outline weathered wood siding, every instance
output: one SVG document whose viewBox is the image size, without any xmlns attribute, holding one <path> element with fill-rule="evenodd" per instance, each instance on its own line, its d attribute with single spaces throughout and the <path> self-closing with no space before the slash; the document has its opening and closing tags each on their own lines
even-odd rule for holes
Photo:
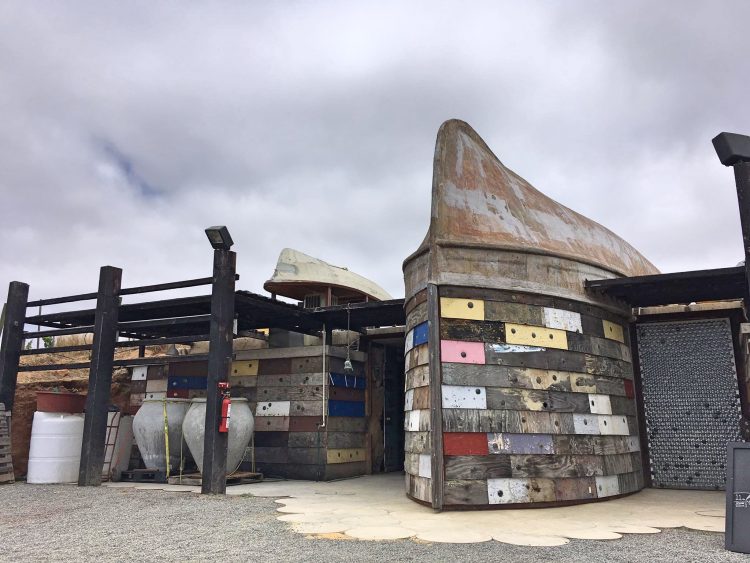
<svg viewBox="0 0 750 563">
<path fill-rule="evenodd" d="M 631 357 L 625 319 L 591 304 L 498 291 L 450 287 L 441 287 L 440 343 L 428 343 L 441 349 L 442 430 L 426 428 L 416 409 L 407 414 L 407 443 L 428 442 L 429 430 L 443 432 L 444 506 L 545 503 L 591 500 L 633 492 L 643 487 L 636 409 L 633 397 Z M 407 351 L 407 374 L 418 368 L 413 348 Z M 407 375 L 407 380 L 429 383 L 425 379 Z M 407 471 L 416 476 L 416 459 Z M 419 387 L 406 390 L 413 395 Z"/>
<path fill-rule="evenodd" d="M 352 352 L 353 374 L 344 374 L 345 349 L 327 346 L 324 372 L 321 346 L 274 348 L 236 352 L 229 377 L 231 397 L 247 398 L 255 419 L 254 449 L 248 448 L 242 468 L 249 470 L 254 455 L 257 470 L 271 476 L 319 480 L 347 477 L 367 473 L 366 452 L 368 445 L 365 412 L 366 375 L 364 367 L 367 356 L 360 352 Z M 206 396 L 207 362 L 190 360 L 188 355 L 165 366 L 141 366 L 132 368 L 131 404 L 134 412 L 145 398 L 177 397 L 192 398 Z M 324 413 L 327 422 L 323 428 Z"/>
<path fill-rule="evenodd" d="M 429 336 L 427 316 L 427 293 L 423 289 L 411 299 L 407 305 L 407 330 L 405 342 L 405 404 L 404 409 L 405 453 L 404 468 L 406 476 L 406 490 L 408 495 L 415 499 L 428 503 L 432 502 L 431 456 L 432 452 L 432 440 L 430 420 L 430 401 Z"/>
</svg>

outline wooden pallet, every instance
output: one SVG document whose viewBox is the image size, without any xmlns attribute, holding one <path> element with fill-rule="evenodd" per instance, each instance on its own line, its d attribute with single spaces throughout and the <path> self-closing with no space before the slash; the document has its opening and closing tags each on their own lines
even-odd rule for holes
<svg viewBox="0 0 750 563">
<path fill-rule="evenodd" d="M 247 472 L 237 472 L 227 476 L 226 482 L 228 486 L 261 482 L 263 479 L 263 473 Z M 200 473 L 192 473 L 188 474 L 169 476 L 169 484 L 177 484 L 193 486 L 200 486 L 202 483 L 202 479 Z"/>
<path fill-rule="evenodd" d="M 158 483 L 162 484 L 167 483 L 165 472 L 158 469 L 135 469 L 121 472 L 118 480 L 125 482 L 154 483 Z"/>
</svg>

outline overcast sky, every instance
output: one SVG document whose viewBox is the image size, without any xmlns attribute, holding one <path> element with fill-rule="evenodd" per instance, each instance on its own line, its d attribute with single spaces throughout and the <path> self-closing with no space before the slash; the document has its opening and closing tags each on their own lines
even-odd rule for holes
<svg viewBox="0 0 750 563">
<path fill-rule="evenodd" d="M 750 60 L 747 56 L 749 2 L 561 2 L 201 2 L 2 2 L 0 12 L 0 302 L 11 279 L 30 283 L 32 299 L 95 290 L 100 265 L 122 266 L 125 287 L 209 275 L 213 258 L 203 228 L 226 223 L 235 239 L 241 288 L 261 292 L 282 247 L 294 248 L 370 277 L 395 296 L 403 296 L 402 260 L 417 248 L 428 227 L 434 137 L 444 119 L 468 120 L 504 163 L 546 194 L 617 232 L 665 272 L 735 265 L 743 256 L 733 174 L 717 160 L 710 141 L 720 131 L 750 133 Z"/>
</svg>

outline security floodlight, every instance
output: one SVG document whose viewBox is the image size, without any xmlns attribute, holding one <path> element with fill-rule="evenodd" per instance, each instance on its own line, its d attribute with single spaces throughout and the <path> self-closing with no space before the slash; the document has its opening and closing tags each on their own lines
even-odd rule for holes
<svg viewBox="0 0 750 563">
<path fill-rule="evenodd" d="M 205 229 L 206 234 L 213 248 L 217 250 L 229 250 L 233 244 L 232 238 L 226 226 L 215 226 Z"/>
<path fill-rule="evenodd" d="M 722 132 L 711 141 L 722 164 L 726 166 L 731 166 L 739 162 L 750 162 L 750 136 L 733 133 Z"/>
</svg>

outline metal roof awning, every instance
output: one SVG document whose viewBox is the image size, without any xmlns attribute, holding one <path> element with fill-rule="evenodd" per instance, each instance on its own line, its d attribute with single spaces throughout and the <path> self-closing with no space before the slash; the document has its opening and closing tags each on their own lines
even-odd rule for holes
<svg viewBox="0 0 750 563">
<path fill-rule="evenodd" d="M 348 315 L 351 330 L 362 332 L 365 327 L 383 327 L 404 325 L 406 321 L 403 299 L 392 299 L 394 300 L 356 303 L 345 305 L 318 308 L 311 310 L 313 316 L 318 320 L 325 323 L 328 328 L 346 328 Z"/>
<path fill-rule="evenodd" d="M 626 302 L 632 307 L 641 307 L 736 299 L 741 299 L 746 295 L 747 285 L 744 265 L 735 267 L 620 278 L 601 280 L 586 280 L 585 285 L 587 290 Z"/>
<path fill-rule="evenodd" d="M 211 310 L 211 295 L 198 296 L 145 302 L 122 305 L 119 309 L 119 321 L 122 335 L 140 338 L 151 338 L 185 336 L 209 333 L 209 318 Z M 318 335 L 324 324 L 329 329 L 342 329 L 347 327 L 347 305 L 310 310 L 288 303 L 246 291 L 236 291 L 235 296 L 235 312 L 237 316 L 239 332 L 266 328 L 278 328 L 296 332 Z M 405 317 L 402 300 L 395 300 L 352 304 L 349 309 L 351 330 L 361 330 L 366 327 L 404 324 Z M 95 309 L 85 309 L 72 311 L 46 313 L 27 317 L 26 324 L 61 329 L 94 326 Z"/>
</svg>

